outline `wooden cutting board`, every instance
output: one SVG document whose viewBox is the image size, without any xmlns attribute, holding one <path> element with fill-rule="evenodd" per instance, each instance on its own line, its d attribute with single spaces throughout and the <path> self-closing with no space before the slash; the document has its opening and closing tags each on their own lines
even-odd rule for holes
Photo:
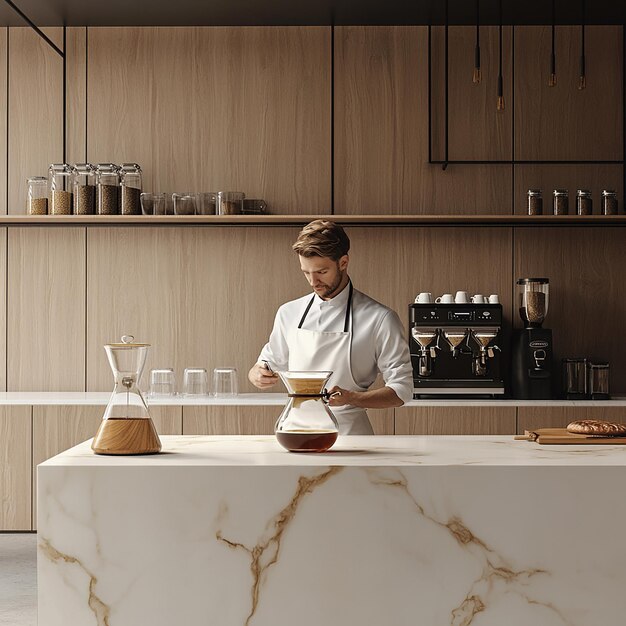
<svg viewBox="0 0 626 626">
<path fill-rule="evenodd" d="M 531 431 L 525 431 L 525 435 L 517 435 L 514 439 L 530 441 L 534 441 L 540 444 L 555 444 L 598 445 L 626 445 L 626 437 L 601 437 L 570 433 L 564 428 L 544 428 Z"/>
</svg>

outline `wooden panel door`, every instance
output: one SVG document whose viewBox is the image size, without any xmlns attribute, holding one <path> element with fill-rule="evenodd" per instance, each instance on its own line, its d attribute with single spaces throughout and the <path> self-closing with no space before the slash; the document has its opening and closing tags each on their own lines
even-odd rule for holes
<svg viewBox="0 0 626 626">
<path fill-rule="evenodd" d="M 344 26 L 335 28 L 335 75 L 334 112 L 335 134 L 335 213 L 362 214 L 491 214 L 511 212 L 511 168 L 507 166 L 455 165 L 442 172 L 441 166 L 428 164 L 428 45 L 427 26 L 386 26 L 382 27 Z M 486 74 L 484 84 L 476 88 L 471 84 L 471 64 L 464 63 L 465 71 L 453 72 L 451 84 L 452 93 L 465 96 L 450 121 L 455 151 L 470 143 L 456 159 L 486 151 L 486 158 L 510 151 L 510 114 L 496 116 L 494 99 L 487 95 L 493 77 Z M 474 50 L 466 30 L 458 30 L 453 37 L 453 58 L 467 56 Z M 485 48 L 485 63 L 491 68 L 494 55 Z M 433 59 L 437 58 L 438 43 L 433 43 Z M 486 28 L 485 35 L 490 41 L 494 34 Z M 434 95 L 433 104 L 434 110 L 441 110 Z"/>
<path fill-rule="evenodd" d="M 143 166 L 145 190 L 171 191 L 243 190 L 249 198 L 265 198 L 272 213 L 327 214 L 330 210 L 330 27 L 215 27 L 207 28 L 89 28 L 88 131 L 88 157 L 90 161 L 135 161 Z"/>
<path fill-rule="evenodd" d="M 183 406 L 183 434 L 188 435 L 268 435 L 274 433 L 274 425 L 283 407 L 274 406 Z"/>
<path fill-rule="evenodd" d="M 8 95 L 7 54 L 8 28 L 4 27 L 0 29 L 0 101 L 6 104 Z M 7 214 L 7 158 L 6 149 L 0 150 L 0 215 Z M 8 139 L 7 115 L 0 115 L 0 145 L 6 147 Z"/>
<path fill-rule="evenodd" d="M 617 423 L 626 423 L 626 410 L 622 407 L 604 406 L 599 401 L 597 406 L 577 406 L 555 407 L 538 406 L 534 407 L 518 407 L 518 433 L 522 434 L 526 430 L 531 430 L 541 428 L 564 428 L 571 422 L 575 420 L 589 419 L 604 420 Z"/>
<path fill-rule="evenodd" d="M 372 425 L 375 435 L 394 435 L 394 408 L 389 408 L 387 409 L 368 409 L 368 416 Z"/>
<path fill-rule="evenodd" d="M 9 52 L 8 145 L 8 214 L 25 214 L 27 193 L 26 178 L 32 176 L 47 176 L 49 163 L 61 163 L 63 156 L 63 67 L 61 57 L 29 27 L 11 27 L 9 31 L 8 48 Z M 62 28 L 48 28 L 44 30 L 57 46 L 62 47 Z"/>
<path fill-rule="evenodd" d="M 7 292 L 6 288 L 7 282 L 7 257 L 6 253 L 7 249 L 8 228 L 0 228 L 0 303 L 4 303 L 0 307 L 0 354 L 5 355 L 5 358 L 0 358 L 0 391 L 6 391 L 7 379 L 6 371 L 7 337 Z"/>
<path fill-rule="evenodd" d="M 85 228 L 36 228 L 10 228 L 8 239 L 8 344 L 7 348 L 8 364 L 7 388 L 11 391 L 85 391 Z M 106 255 L 102 255 L 100 263 L 105 263 Z"/>
<path fill-rule="evenodd" d="M 519 228 L 515 230 L 515 277 L 542 276 L 550 278 L 549 308 L 544 327 L 553 329 L 555 377 L 558 391 L 561 379 L 561 359 L 568 357 L 587 357 L 593 360 L 610 362 L 610 393 L 617 394 L 626 392 L 626 356 L 620 334 L 626 317 L 626 283 L 623 278 L 626 265 L 626 227 L 608 227 L 588 229 L 566 228 Z M 516 314 L 514 322 L 521 327 L 521 321 Z"/>
<path fill-rule="evenodd" d="M 483 435 L 514 434 L 516 430 L 516 407 L 466 407 L 402 407 L 395 410 L 395 430 L 397 435 Z"/>
<path fill-rule="evenodd" d="M 31 406 L 8 406 L 0 406 L 0 512 L 0 531 L 25 530 L 31 530 L 31 447 L 32 429 Z"/>
<path fill-rule="evenodd" d="M 582 90 L 578 89 L 579 62 L 581 46 L 581 30 L 579 26 L 557 26 L 556 31 L 557 86 L 548 87 L 551 40 L 551 28 L 547 26 L 524 26 L 515 28 L 515 150 L 517 159 L 622 160 L 622 125 L 623 121 L 622 86 L 622 29 L 618 26 L 587 26 L 585 34 L 587 87 Z"/>
<path fill-rule="evenodd" d="M 138 339 L 152 344 L 145 370 L 145 381 L 152 367 L 174 367 L 180 385 L 185 367 L 205 367 L 211 373 L 215 366 L 233 366 L 238 369 L 240 392 L 256 391 L 247 380 L 247 373 L 270 335 L 276 311 L 280 304 L 310 292 L 291 247 L 298 232 L 297 228 L 167 228 L 89 228 L 87 362 L 89 391 L 109 390 L 112 378 L 101 345 L 130 333 Z"/>
</svg>

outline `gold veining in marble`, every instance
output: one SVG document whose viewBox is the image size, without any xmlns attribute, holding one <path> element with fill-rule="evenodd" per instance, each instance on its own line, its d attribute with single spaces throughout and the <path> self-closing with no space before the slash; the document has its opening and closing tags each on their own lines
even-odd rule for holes
<svg viewBox="0 0 626 626">
<path fill-rule="evenodd" d="M 273 519 L 268 526 L 272 533 L 269 537 L 260 540 L 254 547 L 250 548 L 241 543 L 227 539 L 222 535 L 222 531 L 218 529 L 216 533 L 217 540 L 234 549 L 242 549 L 250 555 L 251 559 L 250 569 L 252 574 L 253 580 L 251 595 L 252 606 L 250 612 L 245 621 L 245 626 L 249 626 L 258 606 L 261 587 L 264 575 L 269 568 L 278 562 L 282 537 L 288 525 L 294 518 L 300 503 L 305 496 L 311 493 L 318 487 L 340 472 L 344 468 L 335 466 L 320 474 L 311 477 L 299 476 L 296 490 L 290 501 Z"/>
<path fill-rule="evenodd" d="M 483 562 L 482 575 L 472 583 L 470 589 L 461 603 L 451 611 L 451 626 L 469 626 L 477 614 L 486 610 L 488 606 L 488 598 L 494 591 L 495 583 L 501 581 L 508 585 L 517 584 L 524 585 L 529 578 L 538 575 L 550 575 L 547 571 L 534 568 L 517 571 L 508 564 L 505 559 L 474 534 L 460 518 L 455 517 L 447 522 L 443 522 L 428 514 L 415 498 L 409 488 L 407 479 L 399 469 L 386 469 L 366 469 L 369 481 L 375 485 L 400 489 L 411 501 L 419 515 L 436 525 L 446 529 L 463 548 L 468 550 Z M 544 606 L 554 610 L 551 606 L 529 597 L 518 589 L 512 590 L 525 599 L 526 603 Z"/>
<path fill-rule="evenodd" d="M 88 605 L 96 617 L 97 622 L 97 626 L 110 626 L 110 607 L 106 604 L 96 595 L 95 590 L 97 583 L 97 577 L 91 573 L 79 559 L 63 553 L 54 548 L 47 539 L 40 537 L 39 548 L 43 554 L 53 563 L 57 563 L 61 561 L 65 563 L 78 565 L 90 579 Z"/>
</svg>

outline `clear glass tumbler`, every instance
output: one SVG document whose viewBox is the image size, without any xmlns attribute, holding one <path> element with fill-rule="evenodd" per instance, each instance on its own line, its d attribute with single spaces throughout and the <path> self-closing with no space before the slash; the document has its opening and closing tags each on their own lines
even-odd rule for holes
<svg viewBox="0 0 626 626">
<path fill-rule="evenodd" d="M 208 395 L 208 377 L 207 370 L 203 368 L 186 368 L 184 371 L 183 388 L 184 396 L 189 396 Z"/>
<path fill-rule="evenodd" d="M 175 374 L 173 368 L 165 368 L 161 369 L 154 369 L 150 371 L 150 386 L 149 397 L 153 398 L 167 396 L 173 396 L 176 394 L 175 383 Z"/>
<path fill-rule="evenodd" d="M 222 368 L 215 368 L 213 371 L 213 381 L 212 394 L 216 397 L 234 397 L 238 395 L 238 382 L 237 369 L 232 367 L 224 367 Z"/>
<path fill-rule="evenodd" d="M 164 193 L 151 193 L 145 192 L 141 193 L 140 200 L 143 215 L 165 215 L 165 203 L 166 199 Z"/>
<path fill-rule="evenodd" d="M 172 193 L 174 212 L 175 215 L 195 215 L 197 211 L 196 208 L 196 194 L 188 192 Z"/>
</svg>

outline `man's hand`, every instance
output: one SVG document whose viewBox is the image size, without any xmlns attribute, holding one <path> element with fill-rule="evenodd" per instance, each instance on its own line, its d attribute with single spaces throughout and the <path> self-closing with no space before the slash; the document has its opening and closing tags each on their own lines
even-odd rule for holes
<svg viewBox="0 0 626 626">
<path fill-rule="evenodd" d="M 330 397 L 328 403 L 331 407 L 335 407 L 344 406 L 352 403 L 351 401 L 352 397 L 355 392 L 348 391 L 337 386 L 335 386 L 328 390 L 328 394 L 334 397 Z"/>
<path fill-rule="evenodd" d="M 247 377 L 254 386 L 260 389 L 267 389 L 275 385 L 279 380 L 278 375 L 270 371 L 263 365 L 256 363 L 250 370 Z"/>
</svg>

